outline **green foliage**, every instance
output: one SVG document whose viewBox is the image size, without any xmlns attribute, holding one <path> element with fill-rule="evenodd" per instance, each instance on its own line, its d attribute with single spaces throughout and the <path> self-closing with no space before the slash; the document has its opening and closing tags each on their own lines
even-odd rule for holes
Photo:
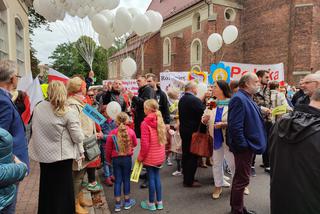
<svg viewBox="0 0 320 214">
<path fill-rule="evenodd" d="M 69 77 L 71 77 L 76 74 L 86 77 L 90 70 L 89 66 L 80 54 L 76 46 L 80 42 L 79 41 L 72 43 L 67 43 L 59 44 L 49 58 L 53 60 L 52 68 L 64 74 Z M 95 73 L 96 80 L 95 84 L 97 85 L 102 84 L 102 80 L 104 80 L 107 78 L 108 70 L 108 66 L 107 62 L 109 57 L 117 50 L 115 47 L 110 48 L 107 50 L 99 46 L 96 49 L 93 62 L 93 70 Z M 94 43 L 95 47 L 97 45 Z"/>
</svg>

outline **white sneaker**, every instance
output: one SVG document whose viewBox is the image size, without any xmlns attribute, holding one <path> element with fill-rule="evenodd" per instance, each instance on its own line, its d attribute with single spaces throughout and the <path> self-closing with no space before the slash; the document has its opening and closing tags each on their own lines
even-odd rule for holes
<svg viewBox="0 0 320 214">
<path fill-rule="evenodd" d="M 225 179 L 223 182 L 223 187 L 230 187 L 231 186 L 230 183 L 228 183 Z"/>
<path fill-rule="evenodd" d="M 172 173 L 172 176 L 181 176 L 183 174 L 179 171 L 176 171 Z"/>
<path fill-rule="evenodd" d="M 174 164 L 172 163 L 170 158 L 168 158 L 167 161 L 166 161 L 168 166 L 172 166 Z"/>
<path fill-rule="evenodd" d="M 229 177 L 224 175 L 223 178 L 225 181 L 229 181 L 231 179 Z"/>
<path fill-rule="evenodd" d="M 249 195 L 250 193 L 249 189 L 250 188 L 246 187 L 245 186 L 244 195 Z"/>
</svg>

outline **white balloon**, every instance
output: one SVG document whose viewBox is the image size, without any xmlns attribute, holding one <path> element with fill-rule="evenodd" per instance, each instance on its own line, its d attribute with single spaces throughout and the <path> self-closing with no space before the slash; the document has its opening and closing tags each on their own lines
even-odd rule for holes
<svg viewBox="0 0 320 214">
<path fill-rule="evenodd" d="M 133 19 L 136 15 L 141 14 L 142 14 L 142 11 L 138 8 L 129 8 L 128 10 L 132 17 Z"/>
<path fill-rule="evenodd" d="M 230 44 L 234 42 L 237 39 L 238 35 L 238 31 L 237 27 L 233 25 L 228 25 L 230 26 L 227 26 L 224 30 L 222 35 L 223 39 L 226 44 Z"/>
<path fill-rule="evenodd" d="M 203 98 L 205 94 L 207 91 L 207 84 L 203 83 L 199 83 L 197 86 L 198 91 L 197 92 L 197 97 L 202 98 Z"/>
<path fill-rule="evenodd" d="M 127 77 L 131 77 L 137 70 L 137 66 L 136 62 L 132 58 L 128 57 L 124 59 L 121 64 L 121 69 L 122 73 L 126 75 Z"/>
<path fill-rule="evenodd" d="M 98 33 L 100 34 L 104 34 L 104 30 L 108 25 L 108 21 L 102 14 L 98 14 L 94 16 L 93 16 L 91 20 L 93 29 Z"/>
<path fill-rule="evenodd" d="M 113 23 L 113 25 L 114 31 L 117 37 L 121 36 L 129 31 L 132 27 L 132 18 L 130 14 L 127 9 L 128 8 L 120 7 L 116 12 Z"/>
<path fill-rule="evenodd" d="M 149 32 L 150 32 L 151 24 L 149 18 L 144 14 L 139 14 L 134 18 L 133 23 L 133 29 L 137 34 L 137 35 L 141 36 Z"/>
<path fill-rule="evenodd" d="M 107 20 L 113 22 L 114 17 L 114 13 L 112 11 L 108 10 L 104 10 L 99 13 L 104 16 L 105 16 Z"/>
<path fill-rule="evenodd" d="M 150 11 L 146 11 L 145 15 L 149 18 L 150 24 L 150 31 L 153 32 L 157 31 L 158 30 L 158 26 L 156 24 L 158 20 L 158 17 L 156 13 L 154 12 L 156 11 L 148 10 Z"/>
<path fill-rule="evenodd" d="M 155 11 L 154 10 L 154 14 L 156 18 L 155 23 L 151 24 L 154 25 L 153 28 L 154 29 L 156 29 L 152 32 L 155 32 L 161 29 L 163 22 L 163 18 L 161 14 L 159 12 Z"/>
<path fill-rule="evenodd" d="M 104 36 L 100 34 L 98 39 L 100 44 L 103 48 L 108 49 L 113 45 L 114 37 L 112 41 L 111 37 L 109 38 Z"/>
<path fill-rule="evenodd" d="M 121 113 L 122 109 L 121 111 L 121 107 L 119 103 L 114 101 L 110 102 L 107 106 L 107 112 L 108 116 L 114 120 L 115 120 L 118 114 Z"/>
<path fill-rule="evenodd" d="M 210 51 L 213 53 L 217 51 L 221 48 L 223 44 L 223 40 L 220 34 L 216 33 L 214 33 L 210 35 L 207 41 L 207 45 Z"/>
</svg>

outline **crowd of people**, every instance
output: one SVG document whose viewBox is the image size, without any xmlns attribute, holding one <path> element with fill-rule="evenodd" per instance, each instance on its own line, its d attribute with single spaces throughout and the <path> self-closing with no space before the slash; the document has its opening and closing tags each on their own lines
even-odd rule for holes
<svg viewBox="0 0 320 214">
<path fill-rule="evenodd" d="M 271 177 L 271 214 L 283 213 L 312 214 L 320 213 L 320 186 L 314 181 L 320 178 L 320 147 L 319 143 L 320 127 L 320 72 L 309 74 L 300 81 L 298 91 L 293 87 L 269 80 L 269 72 L 264 70 L 243 75 L 239 81 L 234 80 L 229 83 L 222 80 L 216 81 L 208 90 L 204 97 L 198 97 L 198 88 L 195 81 L 186 82 L 183 93 L 172 87 L 165 92 L 159 87 L 157 75 L 152 74 L 137 76 L 138 94 L 124 90 L 121 80 L 116 80 L 100 89 L 89 87 L 94 81 L 94 75 L 91 71 L 89 77 L 74 76 L 65 84 L 58 81 L 49 82 L 47 98 L 36 105 L 28 122 L 30 129 L 30 138 L 26 136 L 25 124 L 22 118 L 23 104 L 12 96 L 19 78 L 17 66 L 14 62 L 6 60 L 0 63 L 0 214 L 15 213 L 19 182 L 30 173 L 29 158 L 40 163 L 40 180 L 38 214 L 74 213 L 85 214 L 93 204 L 84 197 L 83 189 L 96 193 L 102 191 L 104 185 L 113 186 L 115 200 L 114 209 L 116 213 L 123 209 L 127 210 L 136 205 L 135 197 L 130 192 L 130 179 L 134 152 L 140 143 L 137 160 L 143 164 L 146 172 L 141 177 L 143 181 L 140 188 L 149 188 L 149 194 L 146 200 L 140 202 L 141 208 L 151 211 L 164 209 L 160 171 L 163 165 L 172 165 L 171 159 L 176 160 L 176 169 L 171 175 L 182 177 L 184 188 L 195 188 L 203 186 L 195 176 L 198 168 L 212 166 L 212 177 L 215 183 L 211 198 L 218 201 L 223 191 L 223 187 L 231 187 L 230 204 L 232 214 L 246 214 L 257 213 L 246 208 L 244 204 L 244 195 L 250 193 L 249 188 L 250 176 L 256 176 L 255 169 L 256 154 L 262 154 L 263 162 L 261 166 Z M 197 131 L 208 135 L 210 157 L 201 157 L 191 151 L 194 135 Z M 85 105 L 90 105 L 98 110 L 106 119 L 102 124 L 98 124 L 84 113 Z M 108 105 L 112 102 L 118 102 L 122 111 L 113 120 L 108 113 Z M 102 185 L 97 181 L 96 171 L 100 167 L 104 178 Z M 100 198 L 95 198 L 94 203 L 103 203 Z M 285 111 L 274 111 L 280 108 Z"/>
</svg>

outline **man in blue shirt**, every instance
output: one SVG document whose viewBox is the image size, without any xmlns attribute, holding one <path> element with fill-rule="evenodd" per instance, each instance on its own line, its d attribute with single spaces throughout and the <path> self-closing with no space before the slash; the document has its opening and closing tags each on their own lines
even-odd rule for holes
<svg viewBox="0 0 320 214">
<path fill-rule="evenodd" d="M 17 66 L 15 62 L 8 60 L 0 61 L 0 114 L 0 127 L 8 131 L 12 135 L 13 139 L 13 154 L 16 156 L 29 167 L 29 163 L 27 143 L 24 124 L 15 106 L 11 100 L 11 96 L 10 91 L 16 88 L 17 86 L 19 76 Z M 11 206 L 14 208 L 7 213 L 15 213 L 15 206 Z M 17 186 L 17 192 L 18 190 L 18 184 Z M 16 198 L 14 203 L 16 203 Z"/>
<path fill-rule="evenodd" d="M 243 204 L 243 200 L 244 190 L 249 184 L 251 164 L 252 158 L 254 154 L 261 154 L 265 151 L 266 145 L 266 134 L 265 127 L 261 111 L 257 104 L 253 101 L 252 96 L 259 90 L 259 78 L 253 73 L 249 73 L 241 77 L 239 84 L 240 89 L 231 99 L 229 104 L 228 119 L 228 135 L 229 137 L 228 141 L 229 147 L 234 154 L 236 168 L 233 180 L 230 203 L 232 211 L 232 214 L 254 214 L 255 212 L 246 209 Z"/>
</svg>

